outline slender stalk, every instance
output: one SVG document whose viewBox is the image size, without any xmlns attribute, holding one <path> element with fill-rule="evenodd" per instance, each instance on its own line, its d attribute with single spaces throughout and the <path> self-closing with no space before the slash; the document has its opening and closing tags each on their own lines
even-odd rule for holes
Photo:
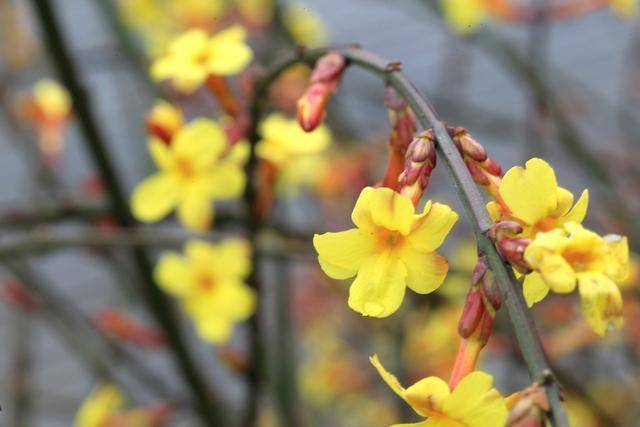
<svg viewBox="0 0 640 427">
<path fill-rule="evenodd" d="M 77 200 L 68 200 L 61 203 L 49 203 L 37 205 L 35 208 L 23 209 L 12 209 L 0 214 L 0 227 L 15 227 L 26 228 L 47 223 L 72 219 L 95 220 L 110 213 L 104 201 Z"/>
<path fill-rule="evenodd" d="M 566 414 L 561 402 L 559 387 L 550 370 L 532 319 L 526 306 L 519 283 L 514 277 L 512 269 L 499 255 L 493 243 L 484 233 L 493 225 L 486 210 L 484 200 L 469 174 L 463 161 L 438 115 L 429 101 L 415 86 L 401 70 L 400 64 L 387 61 L 371 53 L 357 47 L 331 47 L 311 50 L 301 50 L 277 62 L 270 67 L 262 80 L 257 86 L 256 97 L 252 106 L 252 116 L 255 121 L 261 117 L 266 101 L 265 92 L 279 74 L 292 65 L 299 62 L 311 63 L 324 54 L 333 50 L 339 51 L 351 64 L 369 71 L 390 83 L 405 99 L 423 128 L 433 128 L 437 143 L 438 153 L 448 170 L 456 190 L 471 221 L 479 248 L 485 254 L 500 289 L 505 296 L 505 303 L 519 345 L 532 378 L 545 386 L 550 403 L 550 411 L 549 415 L 552 425 L 564 427 L 568 425 Z"/>
<path fill-rule="evenodd" d="M 43 38 L 60 77 L 71 96 L 77 118 L 91 156 L 100 172 L 110 199 L 114 216 L 120 226 L 127 227 L 136 226 L 129 211 L 126 197 L 115 168 L 107 152 L 107 146 L 98 128 L 96 119 L 87 94 L 81 84 L 74 64 L 49 0 L 33 0 L 33 5 L 41 27 Z M 194 398 L 198 403 L 198 412 L 204 424 L 212 426 L 221 424 L 222 414 L 211 392 L 204 381 L 204 375 L 199 372 L 193 356 L 184 341 L 175 315 L 168 299 L 153 282 L 151 265 L 145 253 L 139 247 L 132 250 L 133 258 L 142 278 L 140 290 L 148 307 L 166 334 L 168 345 L 172 351 L 184 380 L 188 385 Z"/>
</svg>

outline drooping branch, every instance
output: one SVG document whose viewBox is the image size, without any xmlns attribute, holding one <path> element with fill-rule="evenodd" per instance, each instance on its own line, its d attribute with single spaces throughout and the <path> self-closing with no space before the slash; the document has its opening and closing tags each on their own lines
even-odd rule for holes
<svg viewBox="0 0 640 427">
<path fill-rule="evenodd" d="M 401 94 L 411 107 L 421 126 L 426 129 L 432 128 L 436 137 L 438 154 L 445 164 L 473 227 L 479 249 L 485 253 L 501 292 L 505 295 L 505 303 L 516 337 L 533 380 L 545 386 L 551 406 L 549 417 L 554 426 L 569 426 L 561 401 L 559 387 L 550 370 L 532 319 L 527 308 L 519 285 L 510 266 L 500 257 L 493 243 L 485 234 L 492 224 L 485 207 L 485 203 L 447 131 L 430 102 L 403 73 L 399 64 L 387 61 L 358 47 L 331 47 L 311 50 L 302 49 L 274 63 L 257 86 L 255 98 L 251 106 L 251 115 L 254 121 L 258 121 L 265 112 L 267 89 L 284 70 L 297 63 L 302 62 L 312 63 L 321 56 L 331 51 L 339 51 L 353 66 L 357 66 L 371 72 L 389 83 Z M 250 139 L 254 144 L 257 139 L 255 127 Z M 256 163 L 255 153 L 251 154 L 250 166 Z"/>
</svg>

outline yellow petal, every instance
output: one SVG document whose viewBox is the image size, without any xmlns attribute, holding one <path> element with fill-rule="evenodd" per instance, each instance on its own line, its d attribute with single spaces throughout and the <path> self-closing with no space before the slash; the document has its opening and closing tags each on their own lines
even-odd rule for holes
<svg viewBox="0 0 640 427">
<path fill-rule="evenodd" d="M 576 203 L 571 210 L 562 217 L 562 223 L 573 222 L 580 224 L 583 220 L 586 214 L 589 202 L 589 193 L 587 189 L 585 189 Z"/>
<path fill-rule="evenodd" d="M 528 306 L 528 307 L 532 307 L 536 303 L 542 300 L 548 294 L 549 290 L 549 286 L 545 282 L 540 274 L 536 272 L 533 272 L 525 276 L 523 284 L 523 293 Z"/>
<path fill-rule="evenodd" d="M 410 245 L 405 245 L 400 255 L 400 257 L 404 263 L 407 271 L 407 286 L 415 292 L 422 294 L 428 294 L 438 289 L 446 277 L 448 270 L 448 262 L 444 257 L 435 252 L 424 252 L 416 250 Z"/>
<path fill-rule="evenodd" d="M 209 198 L 196 191 L 188 191 L 183 197 L 178 206 L 177 216 L 181 223 L 187 228 L 193 230 L 202 231 L 206 230 L 211 226 L 213 219 L 213 205 Z"/>
<path fill-rule="evenodd" d="M 173 166 L 174 162 L 171 151 L 168 147 L 166 143 L 159 139 L 155 137 L 151 137 L 148 143 L 148 148 L 151 156 L 154 162 L 160 170 L 168 170 Z"/>
<path fill-rule="evenodd" d="M 411 229 L 415 209 L 410 199 L 388 188 L 383 187 L 374 189 L 371 197 L 370 214 L 373 223 L 388 230 L 398 231 L 404 235 L 408 235 Z"/>
<path fill-rule="evenodd" d="M 185 162 L 189 162 L 190 167 L 195 170 L 201 169 L 209 165 L 216 159 L 217 159 L 226 148 L 227 144 L 226 136 L 222 128 L 215 121 L 200 118 L 193 121 L 178 130 L 172 141 L 172 148 L 176 156 Z"/>
<path fill-rule="evenodd" d="M 187 266 L 183 257 L 173 252 L 163 253 L 159 260 L 154 271 L 154 278 L 158 285 L 165 291 L 173 295 L 180 297 L 184 297 L 191 294 L 193 290 L 192 282 L 189 278 L 189 274 Z"/>
<path fill-rule="evenodd" d="M 605 274 L 613 280 L 617 282 L 623 282 L 629 275 L 629 250 L 627 238 L 623 236 L 615 235 L 604 236 L 607 250 L 610 255 L 609 259 L 605 267 Z"/>
<path fill-rule="evenodd" d="M 576 280 L 575 273 L 571 265 L 565 260 L 561 254 L 561 250 L 568 240 L 563 234 L 562 230 L 555 230 L 545 233 L 538 233 L 534 241 L 525 250 L 524 257 L 528 264 L 536 271 L 540 273 L 544 281 L 554 292 L 565 293 L 571 292 L 575 288 Z"/>
<path fill-rule="evenodd" d="M 573 194 L 569 191 L 561 187 L 557 187 L 557 192 L 556 190 L 557 198 L 557 206 L 555 211 L 551 215 L 555 217 L 563 216 L 568 212 L 571 207 L 573 203 L 574 198 Z"/>
<path fill-rule="evenodd" d="M 351 229 L 345 231 L 334 233 L 325 233 L 321 235 L 314 235 L 313 242 L 315 248 L 318 253 L 318 257 L 322 270 L 330 277 L 337 279 L 345 279 L 354 276 L 361 267 L 365 259 L 373 254 L 375 246 L 374 238 L 370 235 L 358 229 Z"/>
<path fill-rule="evenodd" d="M 462 419 L 468 414 L 470 410 L 474 408 L 481 403 L 486 393 L 491 389 L 493 381 L 492 376 L 484 372 L 476 371 L 468 374 L 458 383 L 452 392 L 450 397 L 444 404 L 444 412 L 450 417 L 458 419 Z"/>
<path fill-rule="evenodd" d="M 221 75 L 231 75 L 239 73 L 246 67 L 253 57 L 253 53 L 249 46 L 245 43 L 246 32 L 242 26 L 235 25 L 218 33 L 211 38 L 208 43 L 208 48 L 211 53 L 209 60 L 207 62 L 207 68 L 210 73 Z"/>
<path fill-rule="evenodd" d="M 371 187 L 365 187 L 361 192 L 357 200 L 352 213 L 351 218 L 353 222 L 358 228 L 372 233 L 376 228 L 376 226 L 373 222 L 371 215 L 373 195 L 375 191 L 375 189 Z"/>
<path fill-rule="evenodd" d="M 481 0 L 440 0 L 443 15 L 448 24 L 457 32 L 463 34 L 467 34 L 476 30 L 481 23 L 486 19 L 486 8 L 485 3 Z"/>
<path fill-rule="evenodd" d="M 122 408 L 125 398 L 122 392 L 116 387 L 112 385 L 103 385 L 95 388 L 89 395 L 78 410 L 74 424 L 77 427 L 92 427 L 99 426 L 106 422 L 108 418 Z"/>
<path fill-rule="evenodd" d="M 379 355 L 375 354 L 369 358 L 370 361 L 376 369 L 382 378 L 387 384 L 396 394 L 404 399 L 405 390 L 399 382 L 397 378 L 386 370 L 379 360 L 378 356 Z"/>
<path fill-rule="evenodd" d="M 358 274 L 351 286 L 348 302 L 349 307 L 365 316 L 380 317 L 387 317 L 398 309 L 404 297 L 406 287 L 405 280 L 407 272 L 403 263 L 386 252 L 380 255 L 372 255 L 366 258 L 359 269 Z"/>
<path fill-rule="evenodd" d="M 146 222 L 154 222 L 159 220 L 166 216 L 176 205 L 178 200 L 180 189 L 178 182 L 173 176 L 163 173 L 158 173 L 147 178 L 136 187 L 131 197 L 131 205 L 132 213 L 136 219 Z"/>
<path fill-rule="evenodd" d="M 215 257 L 216 259 L 214 263 L 219 270 L 224 271 L 225 275 L 239 279 L 243 279 L 248 276 L 251 270 L 251 259 L 250 261 L 251 248 L 249 244 L 245 239 L 235 238 L 230 238 L 222 241 L 218 244 L 217 251 Z"/>
<path fill-rule="evenodd" d="M 500 219 L 502 215 L 502 211 L 499 204 L 495 201 L 491 201 L 486 204 L 486 206 L 487 210 L 492 221 L 492 222 L 496 222 Z"/>
<path fill-rule="evenodd" d="M 246 181 L 244 172 L 241 166 L 230 161 L 225 161 L 216 164 L 213 168 L 204 174 L 202 183 L 212 198 L 219 199 L 230 199 L 240 197 L 244 190 Z"/>
<path fill-rule="evenodd" d="M 231 320 L 214 316 L 209 316 L 207 317 L 199 317 L 193 318 L 198 334 L 202 339 L 208 342 L 219 344 L 227 342 L 229 339 L 233 330 L 233 323 Z"/>
<path fill-rule="evenodd" d="M 431 376 L 420 380 L 405 390 L 405 399 L 416 412 L 421 415 L 426 416 L 432 411 L 439 412 L 443 411 L 444 404 L 450 395 L 450 390 L 448 384 L 443 380 L 435 376 Z"/>
<path fill-rule="evenodd" d="M 449 206 L 435 202 L 430 208 L 426 207 L 422 214 L 416 216 L 412 229 L 408 239 L 412 246 L 419 250 L 424 252 L 433 251 L 441 245 L 457 220 L 458 216 Z"/>
<path fill-rule="evenodd" d="M 602 336 L 609 330 L 621 327 L 623 322 L 622 315 L 622 298 L 618 286 L 603 274 L 591 273 L 582 273 L 578 275 L 579 289 L 583 313 L 588 323 L 597 334 Z"/>
<path fill-rule="evenodd" d="M 501 196 L 513 215 L 527 224 L 532 225 L 549 215 L 557 208 L 557 184 L 554 170 L 543 160 L 536 157 L 527 161 L 524 168 L 518 166 L 510 169 L 504 176 L 499 189 Z"/>
</svg>

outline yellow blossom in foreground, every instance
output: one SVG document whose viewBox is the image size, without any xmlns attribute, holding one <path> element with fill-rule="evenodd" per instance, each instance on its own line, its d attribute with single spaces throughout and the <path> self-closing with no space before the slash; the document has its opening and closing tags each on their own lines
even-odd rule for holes
<svg viewBox="0 0 640 427">
<path fill-rule="evenodd" d="M 211 37 L 202 29 L 192 29 L 178 36 L 170 45 L 166 54 L 155 60 L 151 67 L 151 75 L 153 79 L 159 81 L 167 79 L 171 79 L 173 85 L 176 89 L 185 93 L 191 93 L 204 83 L 209 75 L 233 75 L 242 71 L 252 59 L 253 54 L 246 42 L 246 32 L 243 27 L 236 25 L 221 31 Z"/>
<path fill-rule="evenodd" d="M 65 88 L 55 81 L 48 79 L 44 79 L 37 82 L 34 86 L 32 92 L 32 102 L 42 120 L 50 122 L 55 122 L 63 120 L 67 118 L 71 111 L 71 99 L 69 94 Z"/>
<path fill-rule="evenodd" d="M 440 286 L 448 271 L 448 262 L 435 251 L 442 243 L 459 216 L 444 204 L 428 202 L 421 214 L 415 214 L 415 208 L 410 199 L 388 188 L 375 188 L 367 187 L 361 192 L 351 216 L 356 228 L 340 232 L 315 235 L 313 241 L 321 268 L 329 276 L 335 279 L 345 279 L 356 276 L 350 288 L 349 305 L 352 309 L 366 316 L 385 317 L 395 312 L 401 304 L 407 286 L 417 293 L 426 294 L 434 291 Z"/>
<path fill-rule="evenodd" d="M 122 392 L 116 387 L 112 385 L 103 385 L 94 389 L 82 404 L 77 413 L 74 425 L 76 427 L 101 427 L 105 425 L 108 420 L 122 409 L 125 398 Z"/>
<path fill-rule="evenodd" d="M 140 183 L 134 191 L 131 200 L 133 214 L 138 219 L 145 222 L 154 222 L 160 220 L 176 207 L 179 220 L 188 228 L 202 230 L 210 226 L 214 214 L 212 201 L 216 199 L 229 199 L 241 196 L 245 183 L 244 171 L 239 163 L 225 155 L 228 148 L 224 131 L 217 123 L 207 119 L 197 119 L 178 130 L 168 145 L 156 137 L 150 137 L 149 150 L 154 161 L 160 170 Z"/>
<path fill-rule="evenodd" d="M 327 30 L 325 24 L 317 14 L 308 7 L 301 4 L 291 4 L 286 7 L 283 13 L 283 22 L 296 43 L 309 47 L 317 47 L 326 43 L 327 39 Z"/>
<path fill-rule="evenodd" d="M 638 0 L 609 0 L 610 8 L 618 15 L 624 17 L 630 17 L 638 12 Z"/>
<path fill-rule="evenodd" d="M 163 100 L 158 100 L 153 107 L 148 113 L 146 118 L 147 128 L 148 132 L 166 141 L 169 141 L 175 132 L 184 125 L 184 117 L 181 109 Z"/>
<path fill-rule="evenodd" d="M 391 389 L 410 405 L 419 415 L 427 418 L 424 422 L 396 425 L 398 426 L 433 427 L 474 427 L 503 426 L 508 416 L 508 411 L 504 399 L 496 389 L 492 387 L 493 379 L 491 375 L 480 371 L 471 372 L 459 381 L 453 391 L 446 382 L 438 377 L 431 376 L 421 380 L 406 389 L 400 384 L 396 377 L 386 371 L 379 361 L 376 354 L 369 359 L 381 376 Z"/>
<path fill-rule="evenodd" d="M 621 326 L 622 298 L 616 282 L 624 280 L 628 272 L 628 243 L 625 237 L 610 235 L 603 238 L 575 223 L 569 222 L 560 228 L 544 233 L 539 233 L 525 251 L 524 258 L 535 272 L 525 278 L 524 289 L 525 297 L 530 305 L 544 297 L 549 289 L 559 293 L 569 293 L 578 285 L 583 311 L 587 321 L 594 331 L 603 336 L 607 329 Z"/>
<path fill-rule="evenodd" d="M 487 208 L 493 220 L 515 220 L 522 224 L 524 231 L 518 236 L 532 238 L 539 232 L 549 231 L 570 221 L 580 223 L 584 218 L 588 204 L 588 190 L 584 190 L 578 201 L 573 205 L 574 196 L 570 191 L 558 186 L 554 170 L 543 159 L 533 158 L 526 162 L 525 168 L 518 166 L 511 168 L 503 177 L 499 187 L 499 195 L 501 200 L 489 202 Z"/>
<path fill-rule="evenodd" d="M 162 289 L 180 300 L 185 311 L 193 320 L 200 336 L 205 340 L 215 343 L 227 342 L 235 323 L 246 319 L 253 313 L 255 305 L 255 292 L 243 282 L 251 270 L 249 254 L 251 249 L 246 241 L 238 239 L 228 239 L 216 244 L 198 240 L 192 240 L 187 243 L 183 255 L 173 252 L 164 253 L 158 263 L 154 273 L 155 279 Z"/>
<path fill-rule="evenodd" d="M 440 3 L 444 17 L 448 24 L 458 33 L 465 34 L 473 32 L 481 24 L 486 20 L 487 12 L 485 4 L 485 0 L 441 0 Z"/>
</svg>

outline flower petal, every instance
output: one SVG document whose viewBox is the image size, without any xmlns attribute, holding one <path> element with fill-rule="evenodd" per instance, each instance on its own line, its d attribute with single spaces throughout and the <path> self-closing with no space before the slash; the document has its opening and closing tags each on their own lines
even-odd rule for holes
<svg viewBox="0 0 640 427">
<path fill-rule="evenodd" d="M 211 226 L 213 219 L 213 205 L 209 198 L 196 191 L 188 191 L 178 205 L 177 216 L 181 223 L 188 229 L 202 231 L 206 230 Z"/>
<path fill-rule="evenodd" d="M 413 204 L 409 198 L 398 193 L 388 188 L 383 187 L 374 189 L 371 197 L 370 214 L 373 223 L 388 230 L 398 231 L 403 235 L 408 235 L 411 230 L 415 209 Z"/>
<path fill-rule="evenodd" d="M 146 222 L 154 222 L 159 220 L 166 216 L 177 204 L 180 189 L 178 181 L 171 175 L 163 173 L 157 173 L 145 179 L 135 188 L 131 198 L 131 203 L 132 213 L 136 219 Z"/>
<path fill-rule="evenodd" d="M 168 293 L 178 297 L 184 297 L 190 295 L 193 291 L 193 283 L 190 279 L 187 265 L 183 257 L 173 252 L 167 252 L 161 256 L 154 270 L 154 279 L 161 288 Z"/>
<path fill-rule="evenodd" d="M 373 237 L 359 229 L 354 228 L 349 230 L 333 233 L 325 233 L 321 235 L 314 235 L 313 244 L 318 254 L 318 259 L 322 269 L 329 277 L 336 279 L 345 279 L 353 276 L 357 274 L 363 263 L 366 258 L 372 255 L 375 247 L 375 242 Z"/>
<path fill-rule="evenodd" d="M 358 274 L 350 288 L 350 293 L 348 301 L 349 307 L 365 316 L 380 317 L 386 317 L 398 310 L 404 297 L 406 287 L 405 280 L 407 273 L 404 264 L 398 259 L 386 252 L 380 255 L 372 255 L 366 258 L 359 269 Z"/>
<path fill-rule="evenodd" d="M 525 276 L 523 284 L 523 293 L 528 307 L 532 307 L 536 303 L 540 301 L 545 298 L 548 293 L 550 288 L 545 282 L 540 274 L 536 272 L 533 272 Z"/>
<path fill-rule="evenodd" d="M 400 256 L 407 270 L 407 286 L 415 292 L 421 294 L 427 294 L 432 292 L 439 288 L 446 276 L 448 271 L 448 262 L 444 257 L 435 252 L 425 252 L 416 250 L 410 245 L 405 245 Z"/>
<path fill-rule="evenodd" d="M 392 374 L 388 372 L 380 362 L 377 354 L 375 354 L 368 359 L 376 369 L 382 378 L 387 384 L 396 394 L 404 399 L 405 390 L 396 377 Z"/>
<path fill-rule="evenodd" d="M 193 121 L 179 129 L 173 138 L 171 146 L 174 152 L 182 161 L 189 162 L 189 166 L 196 171 L 206 167 L 219 157 L 226 148 L 227 144 L 226 136 L 223 130 L 218 123 L 208 119 L 201 118 Z"/>
<path fill-rule="evenodd" d="M 557 184 L 554 170 L 543 160 L 536 157 L 527 161 L 524 168 L 518 166 L 510 169 L 504 176 L 500 185 L 499 191 L 502 198 L 510 210 L 513 216 L 523 221 L 529 225 L 532 225 L 551 214 L 557 207 Z"/>
<path fill-rule="evenodd" d="M 450 397 L 444 404 L 444 412 L 452 418 L 459 419 L 464 419 L 471 409 L 473 409 L 481 403 L 486 393 L 491 389 L 493 381 L 492 376 L 484 372 L 476 371 L 468 374 L 458 383 L 452 392 Z"/>
<path fill-rule="evenodd" d="M 369 232 L 373 232 L 377 228 L 372 219 L 371 215 L 373 195 L 375 191 L 375 189 L 371 187 L 365 187 L 361 192 L 356 202 L 353 210 L 351 216 L 352 221 L 358 228 Z"/>
<path fill-rule="evenodd" d="M 425 208 L 422 214 L 416 216 L 411 232 L 407 238 L 414 248 L 424 252 L 428 252 L 433 251 L 441 245 L 457 220 L 458 216 L 449 206 L 435 202 L 429 209 Z"/>
<path fill-rule="evenodd" d="M 557 187 L 556 191 L 557 197 L 557 206 L 555 210 L 551 215 L 555 217 L 559 217 L 565 215 L 569 211 L 572 206 L 574 198 L 573 194 L 569 191 L 561 187 Z"/>
<path fill-rule="evenodd" d="M 565 214 L 562 218 L 562 223 L 573 222 L 580 224 L 583 220 L 586 214 L 589 202 L 589 193 L 587 189 L 585 189 L 576 203 L 570 211 Z"/>
<path fill-rule="evenodd" d="M 154 137 L 150 137 L 148 144 L 148 149 L 151 156 L 154 162 L 160 170 L 168 170 L 173 166 L 174 162 L 171 151 L 168 147 L 167 144 L 158 138 Z"/>
<path fill-rule="evenodd" d="M 206 190 L 212 198 L 219 199 L 229 199 L 236 198 L 242 195 L 245 187 L 246 180 L 244 172 L 241 166 L 230 161 L 225 161 L 216 164 L 211 170 L 203 174 L 201 184 L 205 186 Z"/>
<path fill-rule="evenodd" d="M 449 386 L 443 379 L 433 376 L 422 379 L 406 389 L 405 394 L 405 399 L 417 413 L 426 417 L 431 411 L 442 412 L 445 402 L 451 394 Z"/>
<path fill-rule="evenodd" d="M 578 275 L 579 289 L 581 300 L 583 313 L 588 323 L 597 334 L 603 336 L 608 330 L 617 328 L 621 326 L 623 322 L 622 315 L 622 297 L 619 289 L 616 284 L 603 274 L 593 273 L 582 273 Z"/>
<path fill-rule="evenodd" d="M 235 25 L 227 29 L 220 31 L 211 38 L 208 43 L 208 48 L 211 54 L 210 58 L 207 62 L 207 68 L 212 74 L 225 75 L 231 75 L 236 74 L 243 70 L 253 58 L 253 53 L 249 46 L 245 43 L 246 36 L 246 32 L 242 26 Z"/>
<path fill-rule="evenodd" d="M 609 260 L 605 267 L 605 274 L 610 278 L 618 283 L 626 280 L 629 275 L 629 250 L 627 237 L 616 235 L 606 235 L 604 238 L 607 250 L 610 255 Z"/>
</svg>

